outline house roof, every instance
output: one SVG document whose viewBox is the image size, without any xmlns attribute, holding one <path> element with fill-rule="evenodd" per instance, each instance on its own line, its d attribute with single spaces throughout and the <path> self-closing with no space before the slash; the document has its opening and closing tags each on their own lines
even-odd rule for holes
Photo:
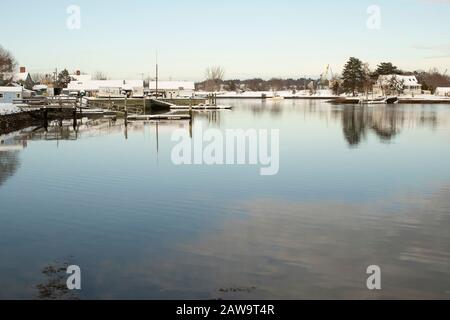
<svg viewBox="0 0 450 320">
<path fill-rule="evenodd" d="M 3 73 L 3 77 L 4 79 L 8 79 L 11 78 L 13 82 L 26 81 L 29 77 L 31 78 L 30 74 L 28 72 L 22 73 L 12 73 L 8 72 L 10 73 Z"/>
<path fill-rule="evenodd" d="M 102 88 L 120 88 L 124 90 L 132 90 L 135 88 L 143 88 L 144 84 L 143 80 L 92 80 L 88 81 L 71 81 L 68 85 L 68 90 L 81 91 L 98 91 Z"/>
<path fill-rule="evenodd" d="M 398 81 L 402 81 L 405 86 L 418 86 L 420 85 L 416 77 L 414 76 L 394 75 L 381 75 L 377 81 L 383 85 L 387 85 L 390 80 L 394 77 Z"/>
<path fill-rule="evenodd" d="M 21 87 L 8 87 L 0 86 L 0 92 L 22 92 L 23 90 L 23 88 Z"/>
<path fill-rule="evenodd" d="M 436 92 L 450 92 L 450 87 L 437 87 L 436 90 Z"/>
<path fill-rule="evenodd" d="M 194 82 L 186 81 L 158 81 L 158 89 L 165 90 L 195 90 L 195 84 Z M 150 81 L 149 86 L 150 89 L 152 90 L 156 89 L 156 81 Z"/>
<path fill-rule="evenodd" d="M 36 90 L 44 90 L 48 89 L 48 86 L 46 85 L 36 85 L 31 89 Z"/>
</svg>

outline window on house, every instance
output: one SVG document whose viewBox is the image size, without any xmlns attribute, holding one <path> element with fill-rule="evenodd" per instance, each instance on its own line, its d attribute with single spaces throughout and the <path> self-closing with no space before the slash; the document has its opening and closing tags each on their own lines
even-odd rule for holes
<svg viewBox="0 0 450 320">
<path fill-rule="evenodd" d="M 20 94 L 18 92 L 16 95 L 17 99 L 20 99 Z"/>
<path fill-rule="evenodd" d="M 0 93 L 0 99 L 3 99 L 4 98 L 4 94 L 2 93 Z"/>
</svg>

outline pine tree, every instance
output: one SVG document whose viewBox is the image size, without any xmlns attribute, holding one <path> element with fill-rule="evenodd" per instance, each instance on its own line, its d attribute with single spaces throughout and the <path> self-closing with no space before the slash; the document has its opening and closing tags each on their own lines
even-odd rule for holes
<svg viewBox="0 0 450 320">
<path fill-rule="evenodd" d="M 352 56 L 346 64 L 342 75 L 343 79 L 343 87 L 346 93 L 352 93 L 354 97 L 357 92 L 362 91 L 365 81 L 365 75 L 362 61 Z"/>
<path fill-rule="evenodd" d="M 58 76 L 58 80 L 57 82 L 58 86 L 63 87 L 61 88 L 66 88 L 68 84 L 71 80 L 69 73 L 66 68 L 64 70 L 60 72 Z"/>
<path fill-rule="evenodd" d="M 376 70 L 374 73 L 374 77 L 378 78 L 381 75 L 395 75 L 403 73 L 395 66 L 392 63 L 388 62 L 383 62 L 378 65 Z"/>
</svg>

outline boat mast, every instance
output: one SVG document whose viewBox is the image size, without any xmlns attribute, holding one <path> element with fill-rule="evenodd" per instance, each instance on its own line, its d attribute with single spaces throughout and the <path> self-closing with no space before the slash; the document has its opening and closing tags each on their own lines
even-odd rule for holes
<svg viewBox="0 0 450 320">
<path fill-rule="evenodd" d="M 158 97 L 158 72 L 159 74 L 158 65 L 158 53 L 156 50 L 156 100 Z"/>
</svg>

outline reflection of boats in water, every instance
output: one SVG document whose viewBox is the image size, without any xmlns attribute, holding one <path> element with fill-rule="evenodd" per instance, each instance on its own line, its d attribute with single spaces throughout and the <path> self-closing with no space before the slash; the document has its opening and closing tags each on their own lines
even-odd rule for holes
<svg viewBox="0 0 450 320">
<path fill-rule="evenodd" d="M 398 104 L 399 100 L 398 97 L 379 97 L 381 98 L 371 99 L 362 99 L 360 100 L 360 104 Z"/>
</svg>

